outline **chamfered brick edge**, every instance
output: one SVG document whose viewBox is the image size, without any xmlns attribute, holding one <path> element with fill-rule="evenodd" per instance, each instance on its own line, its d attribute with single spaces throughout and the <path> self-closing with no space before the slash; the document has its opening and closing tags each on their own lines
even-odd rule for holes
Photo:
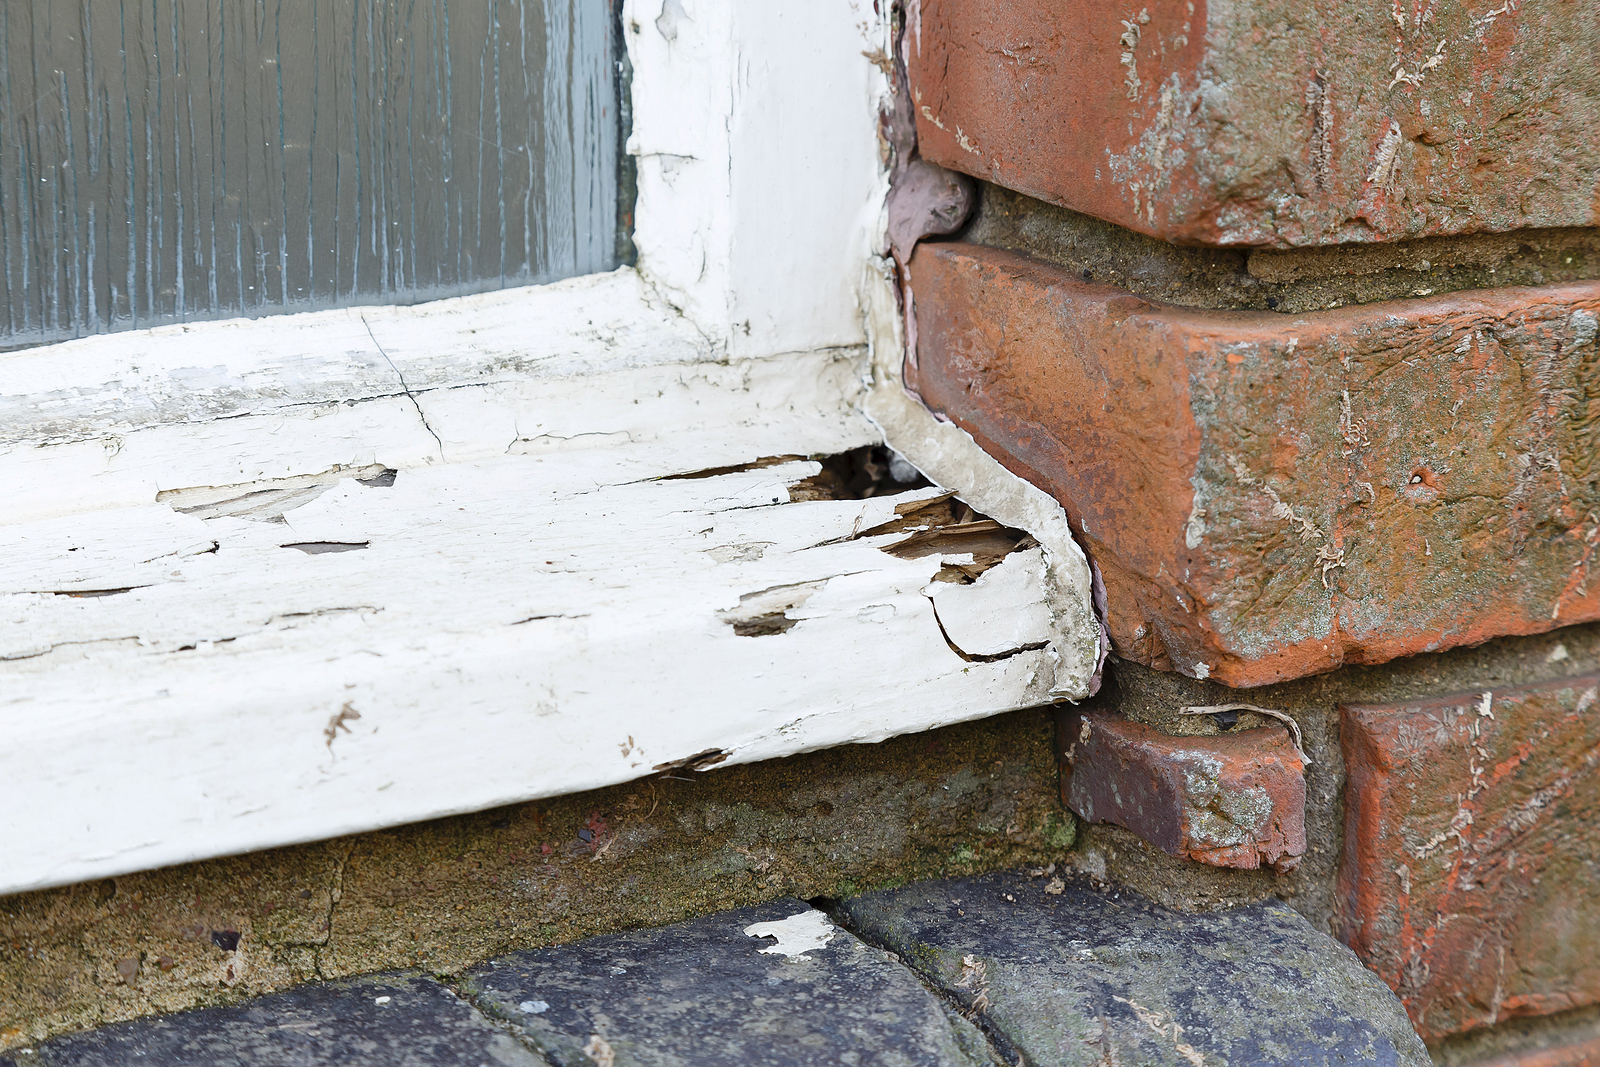
<svg viewBox="0 0 1600 1067">
<path fill-rule="evenodd" d="M 1115 651 L 1126 659 L 1246 687 L 1600 618 L 1600 583 L 1587 582 L 1600 528 L 1600 444 L 1588 434 L 1590 395 L 1600 393 L 1600 360 L 1593 359 L 1600 281 L 1468 292 L 1295 315 L 1174 307 L 1082 280 L 1046 263 L 979 245 L 949 243 L 920 245 L 908 271 L 915 336 L 905 379 L 929 407 L 955 421 L 1004 464 L 1059 499 L 1106 583 L 1106 619 Z"/>
</svg>

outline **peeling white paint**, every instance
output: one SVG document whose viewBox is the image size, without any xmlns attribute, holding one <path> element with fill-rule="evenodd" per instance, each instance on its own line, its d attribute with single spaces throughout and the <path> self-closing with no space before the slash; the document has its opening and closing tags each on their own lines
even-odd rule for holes
<svg viewBox="0 0 1600 1067">
<path fill-rule="evenodd" d="M 1053 670 L 1048 689 L 1056 699 L 1080 700 L 1089 696 L 1098 682 L 1098 670 L 1109 645 L 1092 605 L 1092 580 L 1087 559 L 1074 539 L 1062 505 L 1042 490 L 1008 471 L 956 425 L 939 420 L 905 390 L 900 370 L 903 336 L 888 261 L 878 260 L 864 271 L 862 284 L 872 356 L 872 380 L 864 409 L 891 445 L 935 482 L 959 488 L 961 499 L 986 515 L 1030 533 L 1040 543 L 1046 565 L 1043 592 L 1048 609 L 1047 648 Z"/>
<path fill-rule="evenodd" d="M 1042 547 L 1010 554 L 1001 563 L 983 573 L 972 586 L 935 582 L 924 591 L 934 602 L 942 628 L 949 640 L 968 656 L 995 656 L 1047 643 L 1051 635 L 1051 618 L 1048 604 L 1037 594 L 1046 581 L 1046 566 Z"/>
<path fill-rule="evenodd" d="M 776 943 L 759 949 L 763 954 L 780 954 L 790 958 L 811 959 L 806 953 L 823 948 L 834 936 L 835 928 L 826 914 L 816 909 L 810 909 L 781 920 L 751 924 L 743 928 L 744 934 L 753 938 L 772 937 Z"/>
<path fill-rule="evenodd" d="M 187 325 L 98 337 L 0 356 L 0 478 L 9 493 L 0 525 L 0 767 L 0 893 L 351 833 L 625 781 L 682 760 L 737 763 L 924 729 L 1087 692 L 1100 653 L 1087 566 L 1055 501 L 1003 469 L 956 428 L 938 422 L 900 390 L 894 293 L 872 253 L 883 246 L 883 191 L 875 122 L 885 78 L 861 53 L 887 47 L 887 27 L 864 0 L 769 7 L 630 0 L 623 23 L 633 66 L 639 269 L 427 304 Z M 1010 617 L 990 661 L 969 663 L 947 645 L 927 589 L 941 557 L 902 560 L 851 534 L 887 519 L 900 499 L 787 503 L 786 484 L 817 470 L 809 460 L 684 480 L 673 475 L 874 444 L 883 433 L 918 467 L 980 511 L 1039 539 L 1034 562 L 1008 561 L 948 603 L 953 620 Z M 769 636 L 738 636 L 732 620 L 747 596 L 784 586 L 807 594 L 776 609 L 794 626 Z"/>
</svg>

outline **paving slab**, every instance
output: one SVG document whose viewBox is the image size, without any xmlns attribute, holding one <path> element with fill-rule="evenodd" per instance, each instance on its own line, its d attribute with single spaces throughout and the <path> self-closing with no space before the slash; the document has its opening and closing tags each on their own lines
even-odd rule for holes
<svg viewBox="0 0 1600 1067">
<path fill-rule="evenodd" d="M 0 1056 L 0 1067 L 123 1067 L 135 1063 L 189 1067 L 318 1067 L 335 1063 L 342 1067 L 545 1067 L 545 1061 L 435 980 L 413 975 L 387 975 L 297 988 L 236 1004 L 132 1021 L 52 1039 L 31 1050 Z"/>
<path fill-rule="evenodd" d="M 470 974 L 462 985 L 484 1009 L 516 1025 L 554 1064 L 615 1067 L 684 1065 L 755 1067 L 854 1064 L 962 1066 L 995 1063 L 983 1034 L 956 1014 L 888 953 L 859 941 L 801 900 L 785 899 L 661 928 L 641 930 L 507 956 Z"/>
<path fill-rule="evenodd" d="M 1279 900 L 1217 913 L 1184 914 L 1163 908 L 1129 891 L 1100 891 L 1081 881 L 1003 873 L 868 894 L 840 903 L 842 914 L 858 934 L 892 949 L 972 1012 L 1030 1065 L 1169 1064 L 1178 1066 L 1365 1063 L 1422 1067 L 1432 1062 L 1394 995 L 1345 948 Z"/>
</svg>

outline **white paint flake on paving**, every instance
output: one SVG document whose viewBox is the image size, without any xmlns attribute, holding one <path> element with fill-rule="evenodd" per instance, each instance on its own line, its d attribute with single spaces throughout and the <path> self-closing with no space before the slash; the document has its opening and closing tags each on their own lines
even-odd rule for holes
<svg viewBox="0 0 1600 1067">
<path fill-rule="evenodd" d="M 835 928 L 825 913 L 815 909 L 809 909 L 782 920 L 751 924 L 743 928 L 743 933 L 753 938 L 772 937 L 777 943 L 759 949 L 763 954 L 780 954 L 790 958 L 811 959 L 805 953 L 823 948 L 834 935 Z"/>
</svg>

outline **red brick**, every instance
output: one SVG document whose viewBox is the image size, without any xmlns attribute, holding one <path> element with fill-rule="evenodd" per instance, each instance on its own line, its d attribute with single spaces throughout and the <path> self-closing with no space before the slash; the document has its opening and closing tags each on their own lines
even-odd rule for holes
<svg viewBox="0 0 1600 1067">
<path fill-rule="evenodd" d="M 1119 5 L 1090 0 L 918 0 L 909 4 L 904 45 L 922 155 L 937 163 L 1176 243 L 1303 246 L 1549 226 L 1600 224 L 1600 6 L 1586 0 L 1398 0 L 1367 4 L 1273 0 L 1147 0 Z"/>
<path fill-rule="evenodd" d="M 1595 343 L 1600 281 L 1476 291 L 1297 315 L 1174 308 L 1081 280 L 1050 265 L 993 249 L 953 242 L 920 246 L 909 269 L 917 342 L 906 380 L 930 406 L 954 420 L 1010 468 L 1057 497 L 1105 579 L 1108 629 L 1119 656 L 1245 687 L 1600 618 L 1600 582 L 1588 580 L 1600 540 L 1600 407 L 1600 353 Z"/>
<path fill-rule="evenodd" d="M 1549 1014 L 1600 1002 L 1600 674 L 1531 687 L 1451 696 L 1419 702 L 1342 708 L 1342 741 L 1348 773 L 1345 844 L 1338 890 L 1341 937 L 1399 994 L 1420 1034 L 1434 1038 L 1517 1017 Z"/>
<path fill-rule="evenodd" d="M 1211 736 L 1168 736 L 1146 725 L 1087 710 L 1064 717 L 1063 801 L 1086 820 L 1120 825 L 1167 852 L 1215 866 L 1252 869 L 1267 865 L 1286 871 L 1297 865 L 1306 848 L 1304 765 L 1287 729 L 1273 726 Z"/>
</svg>

